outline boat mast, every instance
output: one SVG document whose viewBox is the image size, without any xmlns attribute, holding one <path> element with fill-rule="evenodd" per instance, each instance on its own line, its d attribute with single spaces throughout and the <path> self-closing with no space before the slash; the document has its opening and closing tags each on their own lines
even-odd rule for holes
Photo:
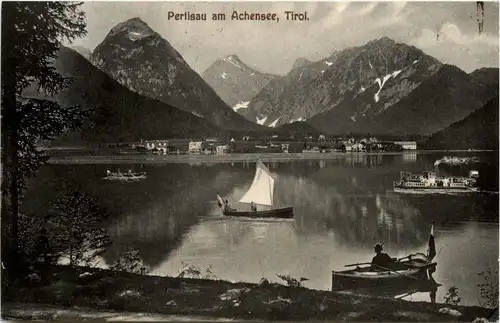
<svg viewBox="0 0 500 323">
<path fill-rule="evenodd" d="M 269 190 L 270 195 L 271 209 L 273 208 L 273 192 L 271 188 L 271 181 L 268 180 Z M 269 166 L 267 169 L 267 170 L 269 174 L 270 175 L 271 175 Z"/>
</svg>

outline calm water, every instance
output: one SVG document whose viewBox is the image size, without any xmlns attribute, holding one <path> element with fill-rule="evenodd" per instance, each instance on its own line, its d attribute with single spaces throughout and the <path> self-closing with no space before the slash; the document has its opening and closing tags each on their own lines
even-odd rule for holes
<svg viewBox="0 0 500 323">
<path fill-rule="evenodd" d="M 411 153 L 399 155 L 344 155 L 335 160 L 316 160 L 265 163 L 276 176 L 275 206 L 295 206 L 295 221 L 258 221 L 221 219 L 215 199 L 217 193 L 228 199 L 232 207 L 249 208 L 235 203 L 252 183 L 256 163 L 133 165 L 47 165 L 30 184 L 23 207 L 24 213 L 41 214 L 47 211 L 47 204 L 66 188 L 75 186 L 96 196 L 113 216 L 106 223 L 114 244 L 104 253 L 104 261 L 109 264 L 130 247 L 137 249 L 156 275 L 176 275 L 184 262 L 204 268 L 211 266 L 216 277 L 229 280 L 258 282 L 262 276 L 272 281 L 279 281 L 276 273 L 309 278 L 305 286 L 318 289 L 331 289 L 331 270 L 340 270 L 347 264 L 372 260 L 374 243 L 385 241 L 384 249 L 393 257 L 426 250 L 431 223 L 434 219 L 438 266 L 434 278 L 443 285 L 437 291 L 437 301 L 441 302 L 449 286 L 457 286 L 463 304 L 475 305 L 479 294 L 476 285 L 481 282 L 477 273 L 488 268 L 498 270 L 498 196 L 401 195 L 391 192 L 393 181 L 398 179 L 400 170 L 416 172 L 433 169 L 433 161 L 451 153 L 418 155 Z M 107 168 L 148 172 L 148 178 L 140 182 L 127 184 L 101 180 Z M 405 299 L 430 301 L 428 293 L 419 293 Z"/>
</svg>

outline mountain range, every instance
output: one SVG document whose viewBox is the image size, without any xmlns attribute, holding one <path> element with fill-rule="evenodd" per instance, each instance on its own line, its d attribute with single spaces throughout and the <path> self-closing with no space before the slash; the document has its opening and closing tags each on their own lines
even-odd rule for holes
<svg viewBox="0 0 500 323">
<path fill-rule="evenodd" d="M 86 59 L 74 50 L 66 47 L 61 47 L 54 65 L 58 72 L 71 79 L 71 84 L 52 99 L 64 106 L 78 105 L 83 109 L 92 111 L 91 117 L 85 123 L 83 128 L 76 133 L 70 134 L 59 140 L 66 142 L 94 142 L 103 141 L 108 142 L 131 141 L 177 137 L 198 137 L 210 135 L 218 135 L 224 131 L 208 121 L 192 114 L 173 107 L 160 101 L 145 97 L 128 89 L 94 66 Z M 33 86 L 25 91 L 24 96 L 41 97 L 35 90 L 37 86 Z"/>
<path fill-rule="evenodd" d="M 247 121 L 227 105 L 215 92 L 186 62 L 173 46 L 139 18 L 132 18 L 117 25 L 109 32 L 103 41 L 94 49 L 90 58 L 92 64 L 129 89 L 140 94 L 163 102 L 182 110 L 186 111 L 227 129 L 250 130 L 259 128 L 256 124 Z"/>
<path fill-rule="evenodd" d="M 57 70 L 73 79 L 72 85 L 54 98 L 64 105 L 77 104 L 94 112 L 80 133 L 73 135 L 83 140 L 111 141 L 223 135 L 239 136 L 278 133 L 324 133 L 334 135 L 356 134 L 365 135 L 384 135 L 402 138 L 430 136 L 470 118 L 479 109 L 498 96 L 498 68 L 482 68 L 468 74 L 455 66 L 443 63 L 415 47 L 399 43 L 386 37 L 369 42 L 364 45 L 334 52 L 326 58 L 313 62 L 303 57 L 297 58 L 289 72 L 282 76 L 259 72 L 245 64 L 234 54 L 216 60 L 200 77 L 186 62 L 171 44 L 137 17 L 117 24 L 93 51 L 80 47 L 71 48 L 62 47 L 56 62 Z M 466 121 L 470 127 L 473 121 Z"/>
<path fill-rule="evenodd" d="M 329 56 L 315 63 L 301 57 L 296 60 L 289 73 L 284 76 L 271 79 L 264 88 L 246 104 L 237 111 L 251 121 L 270 127 L 276 127 L 298 121 L 305 121 L 319 131 L 334 135 L 357 134 L 389 135 L 399 137 L 412 137 L 429 136 L 465 118 L 498 94 L 498 68 L 483 68 L 468 74 L 453 65 L 445 64 L 414 47 L 384 37 L 360 46 L 334 52 Z M 214 64 L 210 70 L 217 70 Z"/>
<path fill-rule="evenodd" d="M 315 116 L 310 121 L 313 126 L 325 131 L 339 133 L 351 132 L 356 133 L 387 134 L 403 136 L 415 135 L 428 136 L 464 118 L 487 102 L 494 94 L 490 87 L 482 84 L 455 66 L 447 65 L 440 65 L 436 72 L 429 77 L 417 79 L 412 83 L 410 78 L 401 80 L 393 79 L 388 80 L 385 85 L 389 88 L 382 94 L 385 98 L 383 106 L 380 101 L 374 103 L 370 93 L 364 93 L 356 97 L 351 101 L 344 101 L 333 109 Z M 353 106 L 358 108 L 353 111 Z"/>
<path fill-rule="evenodd" d="M 241 61 L 237 55 L 230 55 L 216 60 L 213 64 L 202 73 L 203 79 L 212 87 L 225 103 L 232 107 L 235 112 L 241 109 L 245 109 L 252 98 L 261 91 L 263 87 L 267 85 L 272 80 L 279 76 L 263 73 L 249 67 Z"/>
</svg>

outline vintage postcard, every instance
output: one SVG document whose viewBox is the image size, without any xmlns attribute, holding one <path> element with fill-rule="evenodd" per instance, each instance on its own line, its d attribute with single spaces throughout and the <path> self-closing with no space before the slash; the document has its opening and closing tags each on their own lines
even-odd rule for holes
<svg viewBox="0 0 500 323">
<path fill-rule="evenodd" d="M 1 245 L 2 319 L 204 321 L 234 320 L 305 321 L 441 321 L 498 322 L 499 210 L 499 2 L 341 2 L 166 2 L 158 1 L 2 2 L 1 31 L 1 126 L 2 176 Z"/>
</svg>

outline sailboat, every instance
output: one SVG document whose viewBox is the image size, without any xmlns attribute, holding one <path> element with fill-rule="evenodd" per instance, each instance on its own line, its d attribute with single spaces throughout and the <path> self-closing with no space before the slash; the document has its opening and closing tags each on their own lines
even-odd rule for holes
<svg viewBox="0 0 500 323">
<path fill-rule="evenodd" d="M 217 197 L 219 205 L 222 209 L 223 216 L 260 218 L 282 218 L 286 219 L 293 218 L 294 214 L 293 215 L 294 208 L 292 207 L 279 208 L 273 209 L 274 185 L 275 180 L 271 173 L 261 160 L 258 160 L 256 164 L 256 172 L 251 186 L 239 201 L 240 203 L 253 204 L 258 207 L 257 209 L 245 211 L 235 210 L 225 207 L 223 199 L 218 194 Z M 271 207 L 270 209 L 264 210 L 258 210 L 259 206 Z"/>
</svg>

